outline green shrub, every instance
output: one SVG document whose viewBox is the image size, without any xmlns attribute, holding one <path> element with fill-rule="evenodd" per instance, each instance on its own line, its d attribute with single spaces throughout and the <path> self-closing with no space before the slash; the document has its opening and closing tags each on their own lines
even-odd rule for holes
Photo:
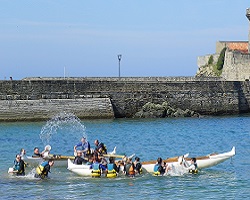
<svg viewBox="0 0 250 200">
<path fill-rule="evenodd" d="M 217 67 L 217 65 L 215 64 L 213 65 L 211 66 L 213 66 L 213 70 L 216 76 L 220 77 L 222 73 L 222 70 L 218 70 Z"/>
<path fill-rule="evenodd" d="M 217 63 L 217 70 L 222 70 L 223 69 L 224 61 L 225 57 L 226 47 L 222 49 L 219 57 Z"/>
<path fill-rule="evenodd" d="M 209 58 L 208 63 L 209 65 L 213 64 L 214 60 L 213 61 L 213 56 L 212 54 Z"/>
</svg>

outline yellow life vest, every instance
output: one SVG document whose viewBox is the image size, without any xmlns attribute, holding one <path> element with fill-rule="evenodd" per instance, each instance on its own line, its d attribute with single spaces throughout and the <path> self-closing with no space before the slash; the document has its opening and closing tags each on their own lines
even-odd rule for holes
<svg viewBox="0 0 250 200">
<path fill-rule="evenodd" d="M 48 175 L 47 174 L 47 173 L 44 169 L 44 167 L 48 164 L 47 160 L 46 162 L 44 162 L 36 168 L 36 172 L 38 176 L 39 175 L 42 179 L 43 178 Z"/>
<path fill-rule="evenodd" d="M 39 165 L 36 169 L 36 173 L 39 175 L 41 175 L 43 173 L 44 167 L 45 166 Z"/>
<path fill-rule="evenodd" d="M 100 177 L 101 175 L 101 171 L 99 170 L 92 170 L 91 175 L 93 177 Z"/>
<path fill-rule="evenodd" d="M 97 164 L 93 164 L 93 169 L 91 173 L 91 176 L 94 177 L 100 177 L 101 175 L 101 170 L 99 168 L 99 164 L 95 163 Z"/>
<path fill-rule="evenodd" d="M 198 173 L 198 169 L 194 169 L 196 170 L 189 170 L 189 173 L 196 174 Z"/>
<path fill-rule="evenodd" d="M 158 176 L 161 175 L 159 171 L 155 171 L 157 172 L 154 172 L 154 176 Z"/>
<path fill-rule="evenodd" d="M 108 170 L 107 174 L 107 178 L 113 178 L 117 176 L 117 172 L 113 169 L 114 170 Z"/>
</svg>

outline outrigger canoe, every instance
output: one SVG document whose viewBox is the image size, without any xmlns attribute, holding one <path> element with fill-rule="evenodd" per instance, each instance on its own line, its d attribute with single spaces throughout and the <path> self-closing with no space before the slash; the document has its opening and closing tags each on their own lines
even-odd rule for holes
<svg viewBox="0 0 250 200">
<path fill-rule="evenodd" d="M 235 148 L 234 146 L 231 150 L 231 151 L 219 154 L 215 153 L 204 156 L 196 157 L 196 161 L 198 169 L 202 169 L 212 167 L 221 163 L 231 158 L 236 154 Z M 156 163 L 156 161 L 150 161 L 146 162 L 142 162 L 142 168 L 148 172 L 151 173 L 155 172 L 154 171 L 154 167 Z M 169 158 L 163 161 L 166 162 L 168 164 L 172 164 L 174 165 L 179 164 L 179 158 L 181 157 L 176 157 L 172 158 Z M 186 157 L 185 160 L 190 166 L 191 163 L 191 158 Z"/>
<path fill-rule="evenodd" d="M 198 168 L 198 169 L 202 169 L 212 167 L 221 163 L 231 158 L 235 155 L 235 148 L 234 146 L 231 150 L 231 151 L 219 154 L 215 154 L 215 153 L 204 156 L 196 157 L 196 161 Z M 87 176 L 91 177 L 92 175 L 92 169 L 90 169 L 90 165 L 79 165 L 73 164 L 73 163 L 69 158 L 68 161 L 68 170 L 69 170 L 78 175 L 83 176 Z M 180 165 L 180 158 L 184 158 L 186 163 L 187 162 L 190 166 L 191 162 L 191 158 L 188 157 L 189 154 L 184 154 L 186 155 L 169 158 L 163 161 L 170 165 L 177 166 L 175 165 Z M 154 173 L 154 167 L 156 163 L 156 161 L 148 161 L 146 162 L 142 162 L 142 166 L 143 170 L 149 173 Z M 121 166 L 120 172 L 121 171 L 123 167 Z"/>
</svg>

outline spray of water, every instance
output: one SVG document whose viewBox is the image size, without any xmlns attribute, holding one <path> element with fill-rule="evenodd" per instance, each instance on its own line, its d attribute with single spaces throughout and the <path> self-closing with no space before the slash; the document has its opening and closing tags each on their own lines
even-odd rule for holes
<svg viewBox="0 0 250 200">
<path fill-rule="evenodd" d="M 39 136 L 42 141 L 44 145 L 52 144 L 52 148 L 54 145 L 51 143 L 55 143 L 57 147 L 55 148 L 59 148 L 62 149 L 66 147 L 69 141 L 70 140 L 75 141 L 79 141 L 81 137 L 87 137 L 86 134 L 86 129 L 84 125 L 83 125 L 78 117 L 71 113 L 70 113 L 63 112 L 58 114 L 48 121 L 47 122 L 42 128 Z"/>
</svg>

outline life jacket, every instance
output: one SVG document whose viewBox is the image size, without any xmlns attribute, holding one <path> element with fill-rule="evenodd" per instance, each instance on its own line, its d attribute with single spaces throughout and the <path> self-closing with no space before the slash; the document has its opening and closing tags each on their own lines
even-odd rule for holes
<svg viewBox="0 0 250 200">
<path fill-rule="evenodd" d="M 48 172 L 50 171 L 45 170 L 45 166 L 49 164 L 48 161 L 46 161 L 41 164 L 36 168 L 36 172 L 39 177 L 43 178 L 48 175 Z"/>
<path fill-rule="evenodd" d="M 157 164 L 154 166 L 154 175 L 157 176 L 161 174 L 159 170 L 160 166 L 161 165 Z"/>
<path fill-rule="evenodd" d="M 101 175 L 100 164 L 98 163 L 93 163 L 92 165 L 93 169 L 91 173 L 91 176 L 94 177 L 100 177 Z"/>
<path fill-rule="evenodd" d="M 15 171 L 19 171 L 20 169 L 20 162 L 17 162 L 15 159 L 14 162 L 14 167 L 13 167 Z"/>
<path fill-rule="evenodd" d="M 108 178 L 113 178 L 117 176 L 117 173 L 115 169 L 114 168 L 114 164 L 113 163 L 109 163 L 107 167 L 108 170 L 107 175 Z"/>
<path fill-rule="evenodd" d="M 97 148 L 99 152 L 100 147 L 102 150 L 100 153 L 103 154 L 107 154 L 107 148 L 105 144 L 101 143 L 100 143 Z"/>
<path fill-rule="evenodd" d="M 126 175 L 133 176 L 135 175 L 134 165 L 130 163 L 129 163 L 127 164 L 126 165 Z"/>
<path fill-rule="evenodd" d="M 198 173 L 198 169 L 193 169 L 195 170 L 190 169 L 189 172 L 189 173 L 196 174 Z"/>
<path fill-rule="evenodd" d="M 195 169 L 191 169 L 190 168 L 189 173 L 196 174 L 198 173 L 198 168 L 197 163 L 194 163 Z"/>
</svg>

